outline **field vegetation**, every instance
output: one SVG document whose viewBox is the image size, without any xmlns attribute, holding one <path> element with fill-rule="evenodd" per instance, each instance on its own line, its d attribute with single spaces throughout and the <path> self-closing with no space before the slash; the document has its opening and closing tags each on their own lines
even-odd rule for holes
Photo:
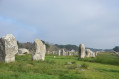
<svg viewBox="0 0 119 79">
<path fill-rule="evenodd" d="M 31 55 L 17 56 L 16 57 L 16 61 L 12 63 L 0 63 L 0 79 L 119 79 L 119 58 L 115 56 L 111 53 L 101 53 L 95 58 L 90 58 L 78 59 L 78 56 L 56 56 L 56 58 L 54 58 L 54 55 L 47 55 L 45 61 L 32 61 L 32 59 Z"/>
</svg>

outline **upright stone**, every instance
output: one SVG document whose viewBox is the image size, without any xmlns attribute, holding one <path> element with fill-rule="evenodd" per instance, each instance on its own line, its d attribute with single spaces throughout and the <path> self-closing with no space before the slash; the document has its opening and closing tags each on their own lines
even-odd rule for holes
<svg viewBox="0 0 119 79">
<path fill-rule="evenodd" d="M 73 56 L 74 55 L 70 52 L 69 51 L 69 56 Z"/>
<path fill-rule="evenodd" d="M 90 57 L 90 54 L 91 50 L 90 49 L 86 49 L 86 57 Z"/>
<path fill-rule="evenodd" d="M 18 47 L 17 42 L 15 38 L 12 34 L 7 34 L 7 35 L 1 38 L 0 39 L 0 61 L 3 62 L 7 63 L 12 62 L 16 61 L 15 60 L 15 54 L 19 53 L 18 52 Z"/>
<path fill-rule="evenodd" d="M 84 58 L 85 56 L 85 45 L 84 44 L 80 44 L 79 49 L 79 58 Z"/>
<path fill-rule="evenodd" d="M 95 52 L 93 52 L 92 55 L 92 57 L 96 57 Z"/>
<path fill-rule="evenodd" d="M 57 50 L 59 51 L 57 53 L 59 57 L 61 54 L 61 50 Z"/>
<path fill-rule="evenodd" d="M 93 57 L 93 53 L 94 52 L 90 51 L 90 57 Z"/>
<path fill-rule="evenodd" d="M 46 49 L 45 43 L 44 45 L 43 42 L 41 40 L 37 39 L 34 41 L 35 45 L 35 51 L 32 56 L 32 59 L 35 60 L 40 60 L 44 61 L 45 57 Z"/>
<path fill-rule="evenodd" d="M 61 55 L 64 56 L 66 56 L 66 53 L 64 49 L 61 50 Z"/>
<path fill-rule="evenodd" d="M 90 53 L 90 57 L 95 57 L 95 52 L 91 51 Z"/>
</svg>

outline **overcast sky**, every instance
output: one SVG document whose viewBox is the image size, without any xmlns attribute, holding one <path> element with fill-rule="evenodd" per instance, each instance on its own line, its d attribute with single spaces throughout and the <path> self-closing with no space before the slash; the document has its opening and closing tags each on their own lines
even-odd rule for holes
<svg viewBox="0 0 119 79">
<path fill-rule="evenodd" d="M 45 41 L 56 44 L 73 44 L 78 45 L 82 43 L 84 43 L 87 47 L 109 49 L 107 48 L 112 48 L 115 46 L 119 45 L 119 0 L 0 0 L 0 37 L 1 37 L 7 34 L 12 33 L 16 38 L 18 40 L 21 42 L 32 42 L 37 38 L 38 38 Z"/>
</svg>

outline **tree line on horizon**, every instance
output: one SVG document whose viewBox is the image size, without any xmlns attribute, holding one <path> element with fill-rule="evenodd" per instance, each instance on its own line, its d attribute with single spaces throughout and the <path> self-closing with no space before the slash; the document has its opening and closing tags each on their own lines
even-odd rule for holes
<svg viewBox="0 0 119 79">
<path fill-rule="evenodd" d="M 42 40 L 41 40 L 46 46 L 47 51 L 56 51 L 60 49 L 64 49 L 69 51 L 73 50 L 78 51 L 79 47 L 80 46 L 70 44 L 64 45 L 55 44 L 51 44 Z M 17 41 L 19 49 L 20 48 L 25 48 L 31 50 L 29 51 L 33 51 L 35 49 L 34 44 L 35 43 L 30 42 L 26 42 L 24 43 Z M 113 50 L 117 52 L 119 52 L 119 46 L 116 46 L 112 49 L 107 49 L 103 50 L 108 52 Z M 86 48 L 88 47 L 85 48 L 88 49 L 89 49 L 93 51 L 102 51 L 102 49 Z"/>
</svg>

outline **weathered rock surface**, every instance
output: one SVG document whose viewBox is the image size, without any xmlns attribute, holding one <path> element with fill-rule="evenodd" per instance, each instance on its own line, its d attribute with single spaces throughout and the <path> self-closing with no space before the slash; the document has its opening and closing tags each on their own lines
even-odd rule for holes
<svg viewBox="0 0 119 79">
<path fill-rule="evenodd" d="M 57 50 L 59 51 L 57 53 L 59 57 L 61 54 L 61 50 Z"/>
<path fill-rule="evenodd" d="M 91 50 L 90 49 L 86 49 L 86 57 L 90 57 Z"/>
<path fill-rule="evenodd" d="M 19 50 L 18 48 L 18 55 L 30 54 L 29 50 L 24 48 L 20 48 Z"/>
<path fill-rule="evenodd" d="M 93 51 L 92 57 L 96 57 L 95 51 L 94 53 Z"/>
<path fill-rule="evenodd" d="M 35 51 L 32 56 L 32 59 L 35 60 L 43 60 L 43 62 L 45 58 L 46 48 L 45 44 L 43 44 L 43 42 L 41 40 L 37 39 L 33 42 L 35 43 Z"/>
<path fill-rule="evenodd" d="M 79 49 L 79 58 L 84 58 L 85 56 L 85 45 L 84 44 L 80 44 Z"/>
<path fill-rule="evenodd" d="M 94 52 L 90 51 L 90 57 L 93 57 L 93 53 Z"/>
<path fill-rule="evenodd" d="M 64 49 L 61 50 L 61 55 L 64 56 L 66 56 L 66 53 Z"/>
<path fill-rule="evenodd" d="M 90 53 L 90 57 L 96 57 L 95 52 L 91 51 Z"/>
<path fill-rule="evenodd" d="M 0 39 L 0 61 L 3 62 L 9 63 L 10 62 L 14 62 L 15 60 L 15 54 L 19 53 L 18 52 L 18 47 L 17 42 L 15 38 L 12 34 L 7 34 L 7 35 L 1 38 Z"/>
<path fill-rule="evenodd" d="M 55 54 L 55 51 L 52 51 L 52 54 Z"/>
</svg>

